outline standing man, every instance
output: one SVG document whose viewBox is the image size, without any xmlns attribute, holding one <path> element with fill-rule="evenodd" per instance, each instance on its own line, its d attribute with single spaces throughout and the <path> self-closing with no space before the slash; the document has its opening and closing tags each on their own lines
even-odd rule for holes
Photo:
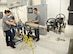
<svg viewBox="0 0 73 54">
<path fill-rule="evenodd" d="M 39 24 L 40 20 L 40 15 L 38 13 L 38 9 L 36 8 L 34 8 L 35 20 L 30 20 L 30 22 L 37 24 Z M 36 42 L 40 40 L 39 33 L 39 29 L 35 29 L 35 36 L 37 36 L 33 39 L 36 39 Z"/>
<path fill-rule="evenodd" d="M 11 20 L 9 16 L 11 15 L 11 11 L 10 10 L 6 10 L 4 11 L 5 15 L 3 18 L 2 24 L 3 28 L 4 33 L 5 31 L 6 37 L 6 44 L 7 46 L 11 46 L 12 48 L 16 48 L 14 45 L 14 44 L 11 31 L 11 26 L 13 26 L 11 25 L 16 26 L 16 23 L 14 22 L 9 21 Z"/>
</svg>

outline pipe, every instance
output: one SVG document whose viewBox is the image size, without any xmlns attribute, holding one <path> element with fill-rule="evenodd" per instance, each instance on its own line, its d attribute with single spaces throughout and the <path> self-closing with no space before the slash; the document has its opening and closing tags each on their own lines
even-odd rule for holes
<svg viewBox="0 0 73 54">
<path fill-rule="evenodd" d="M 46 29 L 47 31 L 47 27 L 45 26 L 33 23 L 25 23 L 25 25 L 33 28 L 40 29 Z"/>
</svg>

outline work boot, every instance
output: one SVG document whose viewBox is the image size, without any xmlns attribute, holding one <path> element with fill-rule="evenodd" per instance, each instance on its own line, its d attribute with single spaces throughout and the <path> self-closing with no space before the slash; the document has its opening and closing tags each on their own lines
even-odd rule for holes
<svg viewBox="0 0 73 54">
<path fill-rule="evenodd" d="M 10 47 L 12 48 L 17 48 L 14 46 L 14 45 Z"/>
</svg>

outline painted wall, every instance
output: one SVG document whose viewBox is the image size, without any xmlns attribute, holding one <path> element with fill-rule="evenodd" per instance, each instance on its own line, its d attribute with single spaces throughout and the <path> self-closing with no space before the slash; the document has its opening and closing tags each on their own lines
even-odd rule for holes
<svg viewBox="0 0 73 54">
<path fill-rule="evenodd" d="M 6 9 L 8 9 L 6 5 L 0 5 L 0 11 L 2 11 L 2 12 Z"/>
<path fill-rule="evenodd" d="M 33 5 L 40 5 L 41 4 L 41 0 L 32 0 Z"/>
<path fill-rule="evenodd" d="M 6 3 L 8 1 L 6 0 L 0 0 L 0 3 Z"/>
<path fill-rule="evenodd" d="M 48 13 L 47 11 L 48 15 L 48 18 L 53 18 L 51 17 L 55 18 L 56 16 L 56 15 L 60 13 L 60 0 L 46 0 L 48 9 Z M 63 13 L 66 17 L 66 21 L 68 18 L 68 10 L 67 9 L 69 5 L 69 0 L 61 0 L 61 13 Z"/>
</svg>

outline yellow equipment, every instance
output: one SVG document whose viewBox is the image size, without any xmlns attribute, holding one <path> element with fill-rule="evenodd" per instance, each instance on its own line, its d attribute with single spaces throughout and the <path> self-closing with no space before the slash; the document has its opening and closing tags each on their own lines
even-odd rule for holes
<svg viewBox="0 0 73 54">
<path fill-rule="evenodd" d="M 26 44 L 25 47 L 23 43 L 20 50 L 25 49 L 23 48 L 30 47 L 32 49 L 32 53 L 34 54 L 34 52 L 33 41 L 32 43 L 33 40 L 30 36 L 29 39 L 27 35 L 24 35 L 22 42 L 24 43 L 25 42 Z M 28 45 L 29 45 L 29 46 L 28 47 Z"/>
</svg>

